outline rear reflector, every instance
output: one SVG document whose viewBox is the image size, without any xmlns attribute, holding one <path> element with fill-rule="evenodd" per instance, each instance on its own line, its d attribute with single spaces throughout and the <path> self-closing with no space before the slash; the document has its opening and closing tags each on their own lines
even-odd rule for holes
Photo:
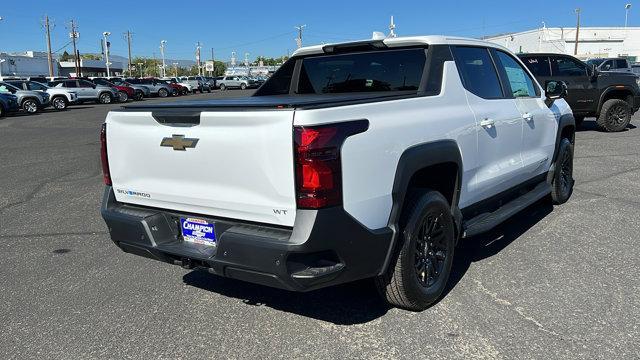
<svg viewBox="0 0 640 360">
<path fill-rule="evenodd" d="M 103 176 L 103 180 L 106 185 L 111 186 L 112 184 L 109 166 L 108 162 L 107 149 L 106 128 L 106 124 L 103 123 L 101 129 L 100 135 L 101 151 L 101 157 Z"/>
<path fill-rule="evenodd" d="M 317 126 L 294 126 L 294 141 L 297 207 L 301 209 L 316 209 L 340 205 L 342 201 L 342 183 L 340 150 L 347 137 L 367 131 L 369 123 L 367 119 Z"/>
</svg>

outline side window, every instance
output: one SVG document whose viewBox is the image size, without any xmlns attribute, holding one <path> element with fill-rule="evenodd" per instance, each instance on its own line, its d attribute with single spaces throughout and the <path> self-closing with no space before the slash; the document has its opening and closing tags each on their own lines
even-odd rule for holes
<svg viewBox="0 0 640 360">
<path fill-rule="evenodd" d="M 87 81 L 80 81 L 80 86 L 78 87 L 85 88 L 93 88 L 93 84 Z"/>
<path fill-rule="evenodd" d="M 618 59 L 620 60 L 616 60 L 616 68 L 619 69 L 624 69 L 628 68 L 628 65 L 627 60 L 623 59 Z"/>
<path fill-rule="evenodd" d="M 529 70 L 536 76 L 543 77 L 547 77 L 551 76 L 551 69 L 550 65 L 549 58 L 545 56 L 537 56 L 535 57 L 528 57 L 522 58 L 522 60 Z"/>
<path fill-rule="evenodd" d="M 535 97 L 537 94 L 536 88 L 534 82 L 524 68 L 514 59 L 509 55 L 501 51 L 495 51 L 499 60 L 508 80 L 513 97 Z"/>
<path fill-rule="evenodd" d="M 608 71 L 614 68 L 614 61 L 612 60 L 607 60 L 609 61 L 605 61 L 601 66 L 601 70 L 606 71 Z"/>
<path fill-rule="evenodd" d="M 496 99 L 504 97 L 496 69 L 487 48 L 475 47 L 457 46 L 452 49 L 454 54 L 456 63 L 466 89 L 476 95 L 486 99 Z"/>
<path fill-rule="evenodd" d="M 69 88 L 76 88 L 78 87 L 76 81 L 65 81 L 63 86 Z"/>
<path fill-rule="evenodd" d="M 577 60 L 571 58 L 565 57 L 555 57 L 551 59 L 552 70 L 553 76 L 565 76 L 569 77 L 580 76 L 587 76 L 587 69 L 585 64 Z"/>
</svg>

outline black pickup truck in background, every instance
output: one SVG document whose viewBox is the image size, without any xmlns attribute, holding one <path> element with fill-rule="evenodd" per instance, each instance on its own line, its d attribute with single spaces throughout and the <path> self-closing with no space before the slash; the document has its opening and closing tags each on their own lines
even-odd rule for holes
<svg viewBox="0 0 640 360">
<path fill-rule="evenodd" d="M 595 117 L 598 128 L 604 131 L 615 132 L 625 130 L 630 123 L 632 115 L 640 108 L 640 89 L 638 85 L 638 76 L 632 73 L 612 72 L 602 72 L 572 56 L 560 54 L 520 54 L 519 56 L 525 64 L 543 86 L 548 80 L 562 80 L 568 85 L 568 94 L 566 100 L 573 110 L 576 125 L 580 125 L 585 117 Z"/>
</svg>

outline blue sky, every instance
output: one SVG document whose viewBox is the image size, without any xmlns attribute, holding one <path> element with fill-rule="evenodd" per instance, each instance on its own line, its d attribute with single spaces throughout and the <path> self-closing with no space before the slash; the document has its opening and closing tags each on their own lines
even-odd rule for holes
<svg viewBox="0 0 640 360">
<path fill-rule="evenodd" d="M 379 1 L 324 0 L 320 1 L 192 1 L 188 0 L 176 1 L 71 1 L 62 6 L 59 1 L 45 0 L 28 0 L 12 1 L 4 0 L 0 10 L 0 51 L 45 50 L 46 46 L 41 20 L 46 13 L 53 19 L 52 46 L 54 51 L 61 49 L 69 42 L 67 23 L 72 18 L 78 22 L 80 35 L 79 50 L 83 53 L 100 52 L 99 40 L 103 31 L 111 32 L 112 53 L 126 56 L 126 42 L 122 34 L 128 30 L 134 32 L 133 45 L 134 56 L 159 56 L 159 40 L 167 40 L 166 57 L 176 59 L 193 59 L 197 40 L 203 43 L 203 56 L 209 57 L 213 46 L 217 59 L 228 60 L 234 49 L 242 58 L 249 51 L 251 59 L 258 55 L 279 56 L 295 49 L 295 25 L 307 24 L 303 40 L 306 45 L 366 38 L 375 30 L 386 32 L 390 16 L 394 14 L 398 35 L 441 34 L 478 37 L 491 34 L 524 30 L 539 27 L 543 20 L 549 26 L 575 27 L 574 8 L 581 7 L 583 26 L 623 26 L 625 14 L 624 5 L 631 2 L 634 6 L 630 11 L 629 26 L 640 26 L 640 1 L 618 0 L 594 0 L 462 1 Z M 109 8 L 105 11 L 103 3 L 109 3 Z"/>
</svg>

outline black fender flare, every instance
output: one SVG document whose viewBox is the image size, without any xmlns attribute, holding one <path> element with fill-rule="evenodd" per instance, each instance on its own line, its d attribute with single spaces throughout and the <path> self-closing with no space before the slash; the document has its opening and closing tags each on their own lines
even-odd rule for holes
<svg viewBox="0 0 640 360">
<path fill-rule="evenodd" d="M 600 112 L 605 101 L 604 100 L 608 94 L 612 92 L 613 91 L 628 91 L 631 96 L 635 95 L 633 90 L 630 86 L 624 85 L 612 85 L 608 87 L 601 93 L 599 100 L 597 110 L 597 114 L 600 114 Z M 632 106 L 633 108 L 633 104 L 629 104 Z"/>
<path fill-rule="evenodd" d="M 390 213 L 388 227 L 393 230 L 393 234 L 390 246 L 383 266 L 381 270 L 380 275 L 385 273 L 391 261 L 393 254 L 397 247 L 399 236 L 399 222 L 404 203 L 405 198 L 412 176 L 420 170 L 430 166 L 448 163 L 453 163 L 457 165 L 457 173 L 451 206 L 452 215 L 459 235 L 462 222 L 462 215 L 458 206 L 461 187 L 463 166 L 462 157 L 457 141 L 448 139 L 424 143 L 415 145 L 405 150 L 400 157 L 396 169 L 392 193 L 393 206 Z"/>
<path fill-rule="evenodd" d="M 568 140 L 575 144 L 575 131 L 576 127 L 574 115 L 572 114 L 564 114 L 559 117 L 558 122 L 558 126 L 553 156 L 550 168 L 547 174 L 547 181 L 550 185 L 554 176 L 555 170 L 555 165 L 557 158 L 564 130 L 568 128 L 572 128 L 572 138 Z"/>
</svg>

